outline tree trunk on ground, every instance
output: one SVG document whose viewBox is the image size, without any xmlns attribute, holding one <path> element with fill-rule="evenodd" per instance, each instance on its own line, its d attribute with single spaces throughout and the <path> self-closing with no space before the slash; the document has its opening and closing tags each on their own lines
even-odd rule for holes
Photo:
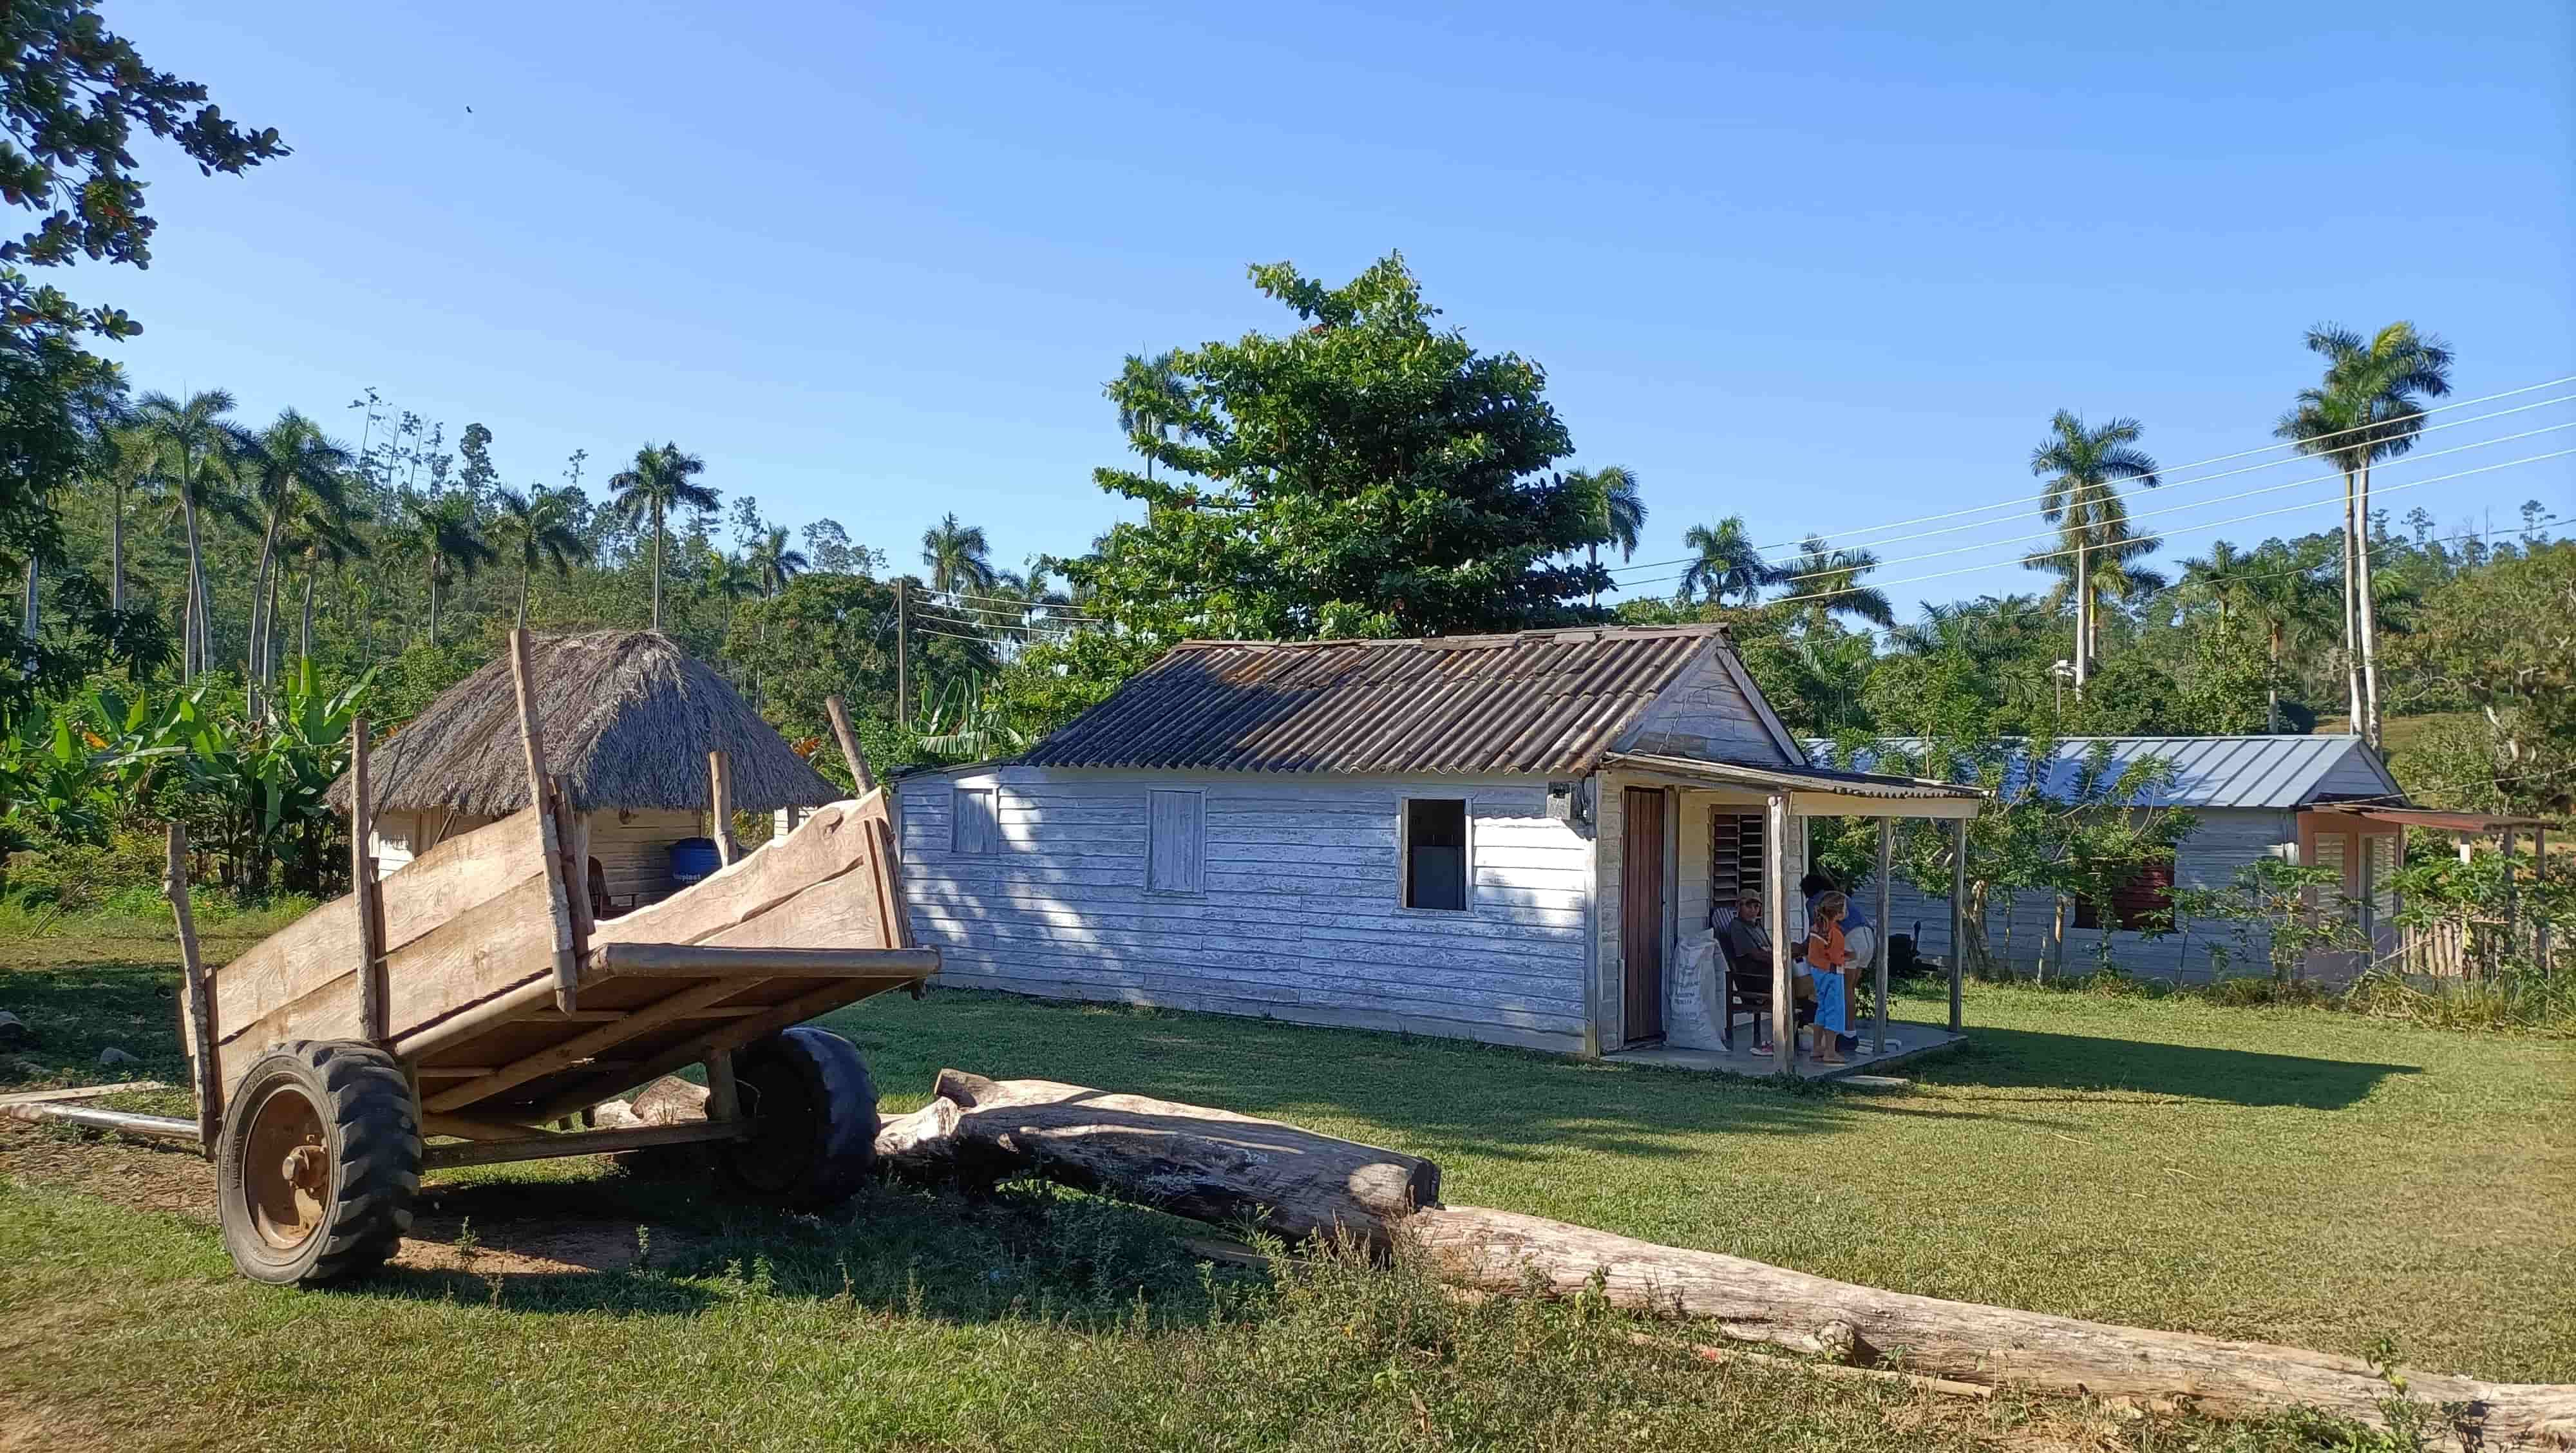
<svg viewBox="0 0 2576 1453">
<path fill-rule="evenodd" d="M 2361 1360 L 2282 1346 L 2120 1326 L 1873 1289 L 1711 1252 L 1671 1248 L 1511 1212 L 1469 1207 L 1426 1209 L 1405 1223 L 1447 1279 L 1490 1293 L 1519 1294 L 1534 1273 L 1543 1290 L 1566 1296 L 1583 1294 L 1600 1276 L 1602 1293 L 1616 1306 L 1712 1321 L 1730 1339 L 1785 1347 L 1858 1365 L 1900 1357 L 1905 1370 L 1987 1385 L 2012 1385 L 2061 1394 L 2183 1400 L 2223 1415 L 2261 1415 L 2304 1404 L 2355 1421 L 2385 1427 L 2383 1400 L 2398 1396 L 2388 1381 Z M 2489 1446 L 2566 1446 L 2576 1442 L 2576 1387 L 2492 1382 L 2407 1370 L 2407 1396 L 2422 1404 L 2438 1429 L 2441 1403 L 2466 1404 Z"/>
<path fill-rule="evenodd" d="M 880 1158 L 899 1175 L 985 1184 L 1031 1174 L 1221 1225 L 1256 1224 L 1290 1242 L 1341 1232 L 1381 1247 L 1411 1211 L 1438 1202 L 1439 1170 L 1427 1160 L 1230 1112 L 1040 1080 L 993 1081 L 951 1069 L 940 1072 L 931 1104 L 884 1127 L 877 1142 Z"/>
<path fill-rule="evenodd" d="M 2355 586 L 2362 672 L 2362 724 L 2357 729 L 2375 750 L 2381 745 L 2381 712 L 2376 653 L 2376 620 L 2371 553 L 2369 494 L 2369 469 L 2366 462 L 2359 472 L 2355 509 L 2356 520 L 2355 551 L 2358 572 Z"/>
</svg>

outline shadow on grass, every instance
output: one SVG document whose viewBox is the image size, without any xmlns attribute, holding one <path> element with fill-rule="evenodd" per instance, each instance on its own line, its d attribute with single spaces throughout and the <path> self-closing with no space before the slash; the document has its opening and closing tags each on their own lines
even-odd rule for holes
<svg viewBox="0 0 2576 1453">
<path fill-rule="evenodd" d="M 2069 1091 L 2117 1091 L 2213 1101 L 2244 1106 L 2340 1110 L 2363 1101 L 2388 1077 L 2421 1073 L 2421 1067 L 2013 1029 L 1970 1028 L 1967 1043 L 1919 1066 L 1919 1077 L 1927 1084 Z"/>
</svg>

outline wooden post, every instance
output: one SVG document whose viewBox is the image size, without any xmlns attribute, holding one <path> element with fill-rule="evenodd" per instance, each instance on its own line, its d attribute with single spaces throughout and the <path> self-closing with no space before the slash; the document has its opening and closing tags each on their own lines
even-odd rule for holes
<svg viewBox="0 0 2576 1453">
<path fill-rule="evenodd" d="M 201 1152 L 210 1160 L 214 1157 L 222 1121 L 222 1083 L 218 1061 L 219 1036 L 214 1021 L 213 998 L 194 930 L 188 882 L 188 848 L 185 827 L 174 820 L 167 828 L 167 875 L 164 888 L 174 910 L 184 981 L 184 1007 L 189 1035 Z"/>
<path fill-rule="evenodd" d="M 2536 916 L 2536 957 L 2545 980 L 2551 977 L 2552 922 L 2545 912 Z M 2544 897 L 2547 861 L 2546 828 L 2534 828 L 2534 885 L 2536 898 Z"/>
<path fill-rule="evenodd" d="M 895 582 L 897 610 L 897 706 L 896 717 L 898 724 L 909 723 L 910 717 L 908 683 L 908 580 L 899 577 Z"/>
<path fill-rule="evenodd" d="M 1764 879 L 1767 925 L 1773 945 L 1772 1019 L 1775 1073 L 1793 1074 L 1796 1026 L 1787 899 L 1793 888 L 1787 878 L 1787 842 L 1790 818 L 1789 797 L 1784 793 L 1771 795 L 1767 805 Z"/>
<path fill-rule="evenodd" d="M 843 699 L 837 695 L 826 698 L 827 712 L 837 743 L 852 774 L 857 792 L 861 797 L 876 789 L 876 783 L 857 742 Z"/>
<path fill-rule="evenodd" d="M 372 825 L 369 725 L 363 714 L 351 720 L 351 861 L 352 895 L 356 903 L 359 946 L 359 1037 L 370 1045 L 384 1046 L 390 1039 L 389 1002 L 381 887 L 377 881 L 371 847 Z"/>
<path fill-rule="evenodd" d="M 718 748 L 709 752 L 711 833 L 722 864 L 729 865 L 740 855 L 732 833 L 733 800 L 728 755 Z"/>
<path fill-rule="evenodd" d="M 707 1074 L 709 1094 L 705 1109 L 708 1121 L 720 1123 L 740 1119 L 741 1111 L 738 1086 L 734 1070 L 733 1052 L 729 1049 L 713 1049 L 707 1053 L 703 1063 Z"/>
<path fill-rule="evenodd" d="M 2504 889 L 2502 951 L 2509 958 L 2515 950 L 2518 932 L 2518 899 L 2515 864 L 2515 851 L 2519 835 L 2518 828 L 2506 827 L 2501 834 L 2502 865 L 2504 876 Z"/>
<path fill-rule="evenodd" d="M 1892 888 L 1891 884 L 1894 829 L 1892 817 L 1880 817 L 1878 821 L 1875 956 L 1875 1053 L 1885 1055 L 1888 1004 L 1889 944 Z"/>
<path fill-rule="evenodd" d="M 1949 1031 L 1955 1034 L 1963 1031 L 1963 1010 L 1962 995 L 1965 942 L 1967 934 L 1967 885 L 1968 819 L 1953 819 L 1953 860 L 1951 906 L 1951 939 L 1948 959 L 1949 981 Z"/>
<path fill-rule="evenodd" d="M 529 632 L 518 627 L 510 633 L 512 665 L 530 792 L 530 808 L 539 815 L 541 854 L 550 892 L 550 916 L 553 935 L 553 968 L 557 1008 L 568 1013 L 576 1009 L 579 962 L 564 872 L 562 827 L 556 815 L 545 762 L 543 742 L 535 701 Z"/>
</svg>

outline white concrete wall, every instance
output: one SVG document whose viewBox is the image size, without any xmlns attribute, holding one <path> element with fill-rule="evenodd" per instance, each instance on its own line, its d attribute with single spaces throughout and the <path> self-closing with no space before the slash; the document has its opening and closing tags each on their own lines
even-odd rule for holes
<svg viewBox="0 0 2576 1453">
<path fill-rule="evenodd" d="M 1000 766 L 907 777 L 898 787 L 905 882 L 918 941 L 943 952 L 942 982 L 1059 997 L 1114 1001 L 1444 1035 L 1567 1051 L 1583 1047 L 1589 842 L 1566 823 L 1545 817 L 1545 782 L 1086 771 Z M 1396 830 L 1404 796 L 1464 796 L 1470 804 L 1471 907 L 1462 913 L 1402 908 Z M 1166 893 L 1146 889 L 1149 790 L 1192 787 L 1205 792 L 1205 892 Z M 995 788 L 1000 841 L 989 857 L 951 851 L 951 788 Z"/>
<path fill-rule="evenodd" d="M 2199 809 L 2200 829 L 2176 851 L 2176 887 L 2226 887 L 2245 863 L 2291 850 L 2296 844 L 2296 814 L 2272 809 Z M 2189 925 L 2189 930 L 2152 938 L 2134 931 L 2112 931 L 2112 960 L 2131 976 L 2203 983 L 2214 977 L 2209 947 L 2213 940 L 2227 944 L 2231 957 L 2229 976 L 2269 973 L 2265 933 L 2240 942 L 2233 924 Z M 2050 895 L 2025 891 L 2006 903 L 1989 904 L 1987 939 L 1990 950 L 2028 973 L 2048 947 L 2055 908 Z M 1948 896 L 1924 894 L 1900 877 L 1891 891 L 1891 930 L 1914 934 L 1919 921 L 1918 951 L 1944 957 L 1950 949 Z M 2067 970 L 2080 974 L 2095 967 L 2100 930 L 2075 930 L 2070 902 L 2066 946 Z M 1875 888 L 1863 885 L 1863 901 L 1874 906 Z"/>
</svg>

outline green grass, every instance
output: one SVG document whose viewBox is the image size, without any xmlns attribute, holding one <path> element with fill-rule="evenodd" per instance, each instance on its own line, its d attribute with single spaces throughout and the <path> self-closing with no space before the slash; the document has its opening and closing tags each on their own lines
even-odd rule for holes
<svg viewBox="0 0 2576 1453">
<path fill-rule="evenodd" d="M 1624 1339 L 1638 1325 L 1587 1306 L 1455 1305 L 1412 1276 L 1320 1263 L 1273 1276 L 1201 1267 L 1162 1217 L 1093 1198 L 1026 1187 L 977 1203 L 888 1188 L 824 1222 L 746 1213 L 691 1181 L 645 1182 L 582 1160 L 448 1179 L 442 1212 L 487 1228 L 536 1214 L 665 1228 L 647 1270 L 558 1277 L 407 1271 L 357 1291 L 297 1295 L 238 1282 L 202 1221 L 104 1203 L 48 1169 L 57 1157 L 114 1157 L 93 1179 L 192 1163 L 166 1152 L 77 1146 L 40 1132 L 0 1133 L 19 1173 L 0 1183 L 0 1420 L 32 1415 L 58 1439 L 154 1447 L 1751 1447 L 2309 1447 L 2297 1427 L 2117 1426 L 2063 1403 L 1964 1405 L 1736 1367 L 1715 1370 Z M 1798 1088 L 1206 1016 L 1050 1005 L 959 992 L 873 1001 L 827 1021 L 865 1047 L 891 1113 L 918 1104 L 939 1066 L 1055 1078 L 1260 1113 L 1432 1156 L 1452 1201 L 1500 1206 L 1910 1291 L 2359 1353 L 2388 1333 L 2412 1363 L 2508 1380 L 2576 1380 L 2576 1278 L 2575 1046 L 2541 1037 L 2449 1034 L 2308 1009 L 2249 1009 L 2000 986 L 1970 987 L 1970 1046 L 1919 1065 L 1906 1091 Z M 165 1078 L 179 1073 L 163 949 L 99 945 L 35 954 L 0 947 L 0 1003 L 38 1025 L 53 1078 L 99 1079 L 94 1046 L 114 1037 Z M 1906 997 L 1899 1014 L 1930 1019 L 1937 1001 Z"/>
</svg>

